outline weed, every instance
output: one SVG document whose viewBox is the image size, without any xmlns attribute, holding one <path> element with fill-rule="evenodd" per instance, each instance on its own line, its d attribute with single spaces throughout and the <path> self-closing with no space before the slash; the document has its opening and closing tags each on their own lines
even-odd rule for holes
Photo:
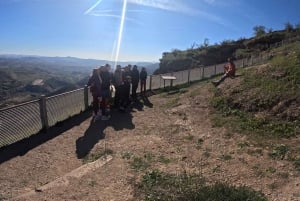
<svg viewBox="0 0 300 201">
<path fill-rule="evenodd" d="M 239 142 L 238 145 L 240 148 L 249 147 L 250 146 L 248 142 Z"/>
<path fill-rule="evenodd" d="M 88 185 L 92 187 L 93 187 L 98 183 L 94 180 L 92 180 L 88 182 Z"/>
<path fill-rule="evenodd" d="M 104 150 L 103 150 L 99 152 L 94 153 L 90 153 L 83 158 L 83 163 L 86 164 L 84 163 L 89 163 L 97 160 L 103 156 L 113 154 L 113 151 L 110 149 L 106 149 Z"/>
<path fill-rule="evenodd" d="M 274 182 L 273 183 L 266 185 L 272 190 L 274 190 L 278 188 L 278 184 Z"/>
<path fill-rule="evenodd" d="M 239 187 L 236 187 L 226 183 L 217 183 L 210 185 L 206 184 L 205 179 L 201 176 L 197 174 L 188 174 L 184 172 L 180 174 L 169 174 L 161 172 L 154 170 L 146 173 L 143 177 L 140 183 L 137 184 L 135 189 L 134 196 L 137 200 L 155 201 L 164 200 L 175 201 L 204 200 L 208 200 L 215 201 L 222 200 L 226 201 L 233 200 L 247 200 L 266 201 L 266 197 L 261 193 L 255 191 L 248 187 L 243 186 Z"/>
<path fill-rule="evenodd" d="M 285 172 L 280 172 L 276 174 L 279 174 L 277 175 L 284 179 L 288 179 L 289 177 L 289 173 Z"/>
<path fill-rule="evenodd" d="M 273 167 L 269 167 L 266 171 L 272 174 L 276 172 L 276 169 Z"/>
<path fill-rule="evenodd" d="M 146 153 L 145 152 L 144 157 L 148 162 L 152 162 L 155 157 L 155 155 L 151 153 Z"/>
<path fill-rule="evenodd" d="M 194 136 L 189 134 L 189 135 L 184 137 L 184 139 L 191 141 L 194 139 Z"/>
<path fill-rule="evenodd" d="M 160 156 L 159 157 L 159 162 L 166 164 L 169 164 L 172 160 L 162 155 Z"/>
<path fill-rule="evenodd" d="M 247 152 L 249 155 L 256 156 L 263 156 L 263 150 L 261 149 L 257 149 L 251 150 L 253 149 L 248 149 Z"/>
<path fill-rule="evenodd" d="M 127 159 L 128 160 L 132 157 L 132 153 L 128 152 L 123 152 L 121 155 L 122 159 Z"/>
<path fill-rule="evenodd" d="M 131 164 L 131 166 L 134 170 L 139 171 L 145 170 L 149 167 L 149 163 L 147 161 L 140 157 L 134 157 L 130 164 Z"/>
<path fill-rule="evenodd" d="M 197 141 L 198 146 L 199 145 L 202 145 L 204 141 L 202 138 L 199 138 Z"/>
<path fill-rule="evenodd" d="M 232 158 L 232 156 L 228 154 L 224 154 L 220 156 L 221 159 L 227 161 L 227 160 L 231 160 Z"/>
<path fill-rule="evenodd" d="M 256 176 L 261 178 L 265 176 L 265 172 L 261 170 L 260 166 L 258 165 L 256 165 L 252 167 L 252 169 L 254 173 Z"/>
<path fill-rule="evenodd" d="M 275 146 L 272 151 L 273 152 L 269 153 L 269 156 L 274 159 L 279 159 L 283 160 L 285 157 L 288 151 L 289 150 L 287 146 L 283 144 L 277 146 Z"/>
<path fill-rule="evenodd" d="M 203 157 L 204 156 L 207 158 L 211 157 L 210 156 L 210 152 L 206 151 L 203 153 Z"/>
<path fill-rule="evenodd" d="M 300 159 L 296 159 L 293 163 L 294 166 L 296 170 L 300 171 Z"/>
<path fill-rule="evenodd" d="M 213 173 L 220 172 L 221 172 L 221 166 L 219 165 L 215 165 L 217 166 L 213 168 L 212 171 Z"/>
</svg>

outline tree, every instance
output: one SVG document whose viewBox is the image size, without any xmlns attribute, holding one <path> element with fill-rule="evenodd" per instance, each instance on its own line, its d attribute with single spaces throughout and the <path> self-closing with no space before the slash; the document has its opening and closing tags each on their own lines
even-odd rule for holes
<svg viewBox="0 0 300 201">
<path fill-rule="evenodd" d="M 286 24 L 285 22 L 285 28 L 286 32 L 292 32 L 294 29 L 293 25 L 291 23 L 287 22 Z"/>
<path fill-rule="evenodd" d="M 296 31 L 299 32 L 300 32 L 300 23 L 297 23 L 295 26 Z"/>
<path fill-rule="evenodd" d="M 257 38 L 257 36 L 261 36 L 265 34 L 266 33 L 265 28 L 266 30 L 265 26 L 259 25 L 260 26 L 256 26 L 252 29 L 254 30 L 254 34 Z"/>
<path fill-rule="evenodd" d="M 272 27 L 271 29 L 270 27 L 268 30 L 268 33 L 272 33 L 273 31 Z"/>
<path fill-rule="evenodd" d="M 204 47 L 208 47 L 209 45 L 209 39 L 207 38 L 205 38 L 203 43 Z"/>
</svg>

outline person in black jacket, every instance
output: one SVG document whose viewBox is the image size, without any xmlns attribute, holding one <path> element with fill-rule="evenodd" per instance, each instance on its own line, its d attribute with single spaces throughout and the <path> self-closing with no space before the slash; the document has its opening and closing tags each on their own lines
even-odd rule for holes
<svg viewBox="0 0 300 201">
<path fill-rule="evenodd" d="M 140 73 L 140 80 L 141 92 L 140 92 L 142 96 L 145 96 L 146 94 L 146 86 L 147 72 L 145 67 L 143 67 Z"/>
<path fill-rule="evenodd" d="M 110 116 L 108 112 L 109 108 L 110 94 L 111 76 L 110 72 L 110 66 L 109 64 L 105 64 L 107 65 L 103 66 L 101 71 L 100 74 L 102 81 L 101 92 L 102 96 L 102 100 L 101 105 L 102 115 L 101 120 L 107 120 L 111 117 Z"/>
<path fill-rule="evenodd" d="M 122 97 L 124 107 L 126 107 L 130 105 L 130 93 L 131 77 L 131 65 L 129 65 L 125 67 L 123 73 L 123 79 L 124 83 L 122 93 L 123 94 Z"/>
<path fill-rule="evenodd" d="M 100 74 L 100 68 L 94 68 L 93 71 L 92 75 L 88 81 L 87 85 L 90 86 L 90 91 L 92 95 L 93 99 L 92 105 L 93 109 L 93 116 L 94 120 L 97 120 L 100 116 L 101 118 L 101 110 L 99 110 L 99 106 L 102 100 L 102 95 L 101 97 L 102 91 L 102 80 Z"/>
<path fill-rule="evenodd" d="M 136 65 L 134 65 L 132 70 L 131 73 L 131 79 L 132 87 L 132 91 L 131 95 L 133 100 L 136 100 L 137 98 L 137 94 L 136 92 L 138 87 L 139 79 L 139 72 Z"/>
</svg>

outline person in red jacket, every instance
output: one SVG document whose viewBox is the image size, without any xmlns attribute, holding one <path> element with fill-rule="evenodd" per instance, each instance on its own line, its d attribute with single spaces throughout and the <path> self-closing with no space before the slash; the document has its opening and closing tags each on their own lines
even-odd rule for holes
<svg viewBox="0 0 300 201">
<path fill-rule="evenodd" d="M 233 58 L 228 58 L 228 63 L 224 66 L 224 70 L 225 72 L 223 76 L 222 76 L 220 80 L 216 81 L 212 81 L 212 83 L 216 86 L 217 86 L 227 78 L 230 77 L 232 78 L 235 77 L 235 73 L 236 69 L 235 65 L 232 59 Z"/>
</svg>

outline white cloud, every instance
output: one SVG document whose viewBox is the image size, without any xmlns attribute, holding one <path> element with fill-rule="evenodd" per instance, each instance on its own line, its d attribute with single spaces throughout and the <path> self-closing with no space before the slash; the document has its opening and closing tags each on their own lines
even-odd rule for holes
<svg viewBox="0 0 300 201">
<path fill-rule="evenodd" d="M 156 8 L 164 10 L 172 11 L 177 12 L 187 13 L 192 14 L 196 12 L 196 10 L 181 2 L 177 0 L 128 0 L 128 3 L 130 3 L 144 6 Z"/>
<path fill-rule="evenodd" d="M 110 10 L 100 10 L 98 11 L 92 11 L 88 13 L 89 15 L 99 17 L 108 17 L 121 19 L 121 16 L 116 14 L 111 14 Z M 132 18 L 125 17 L 125 20 L 132 22 L 139 25 L 144 25 L 141 22 Z"/>
</svg>

